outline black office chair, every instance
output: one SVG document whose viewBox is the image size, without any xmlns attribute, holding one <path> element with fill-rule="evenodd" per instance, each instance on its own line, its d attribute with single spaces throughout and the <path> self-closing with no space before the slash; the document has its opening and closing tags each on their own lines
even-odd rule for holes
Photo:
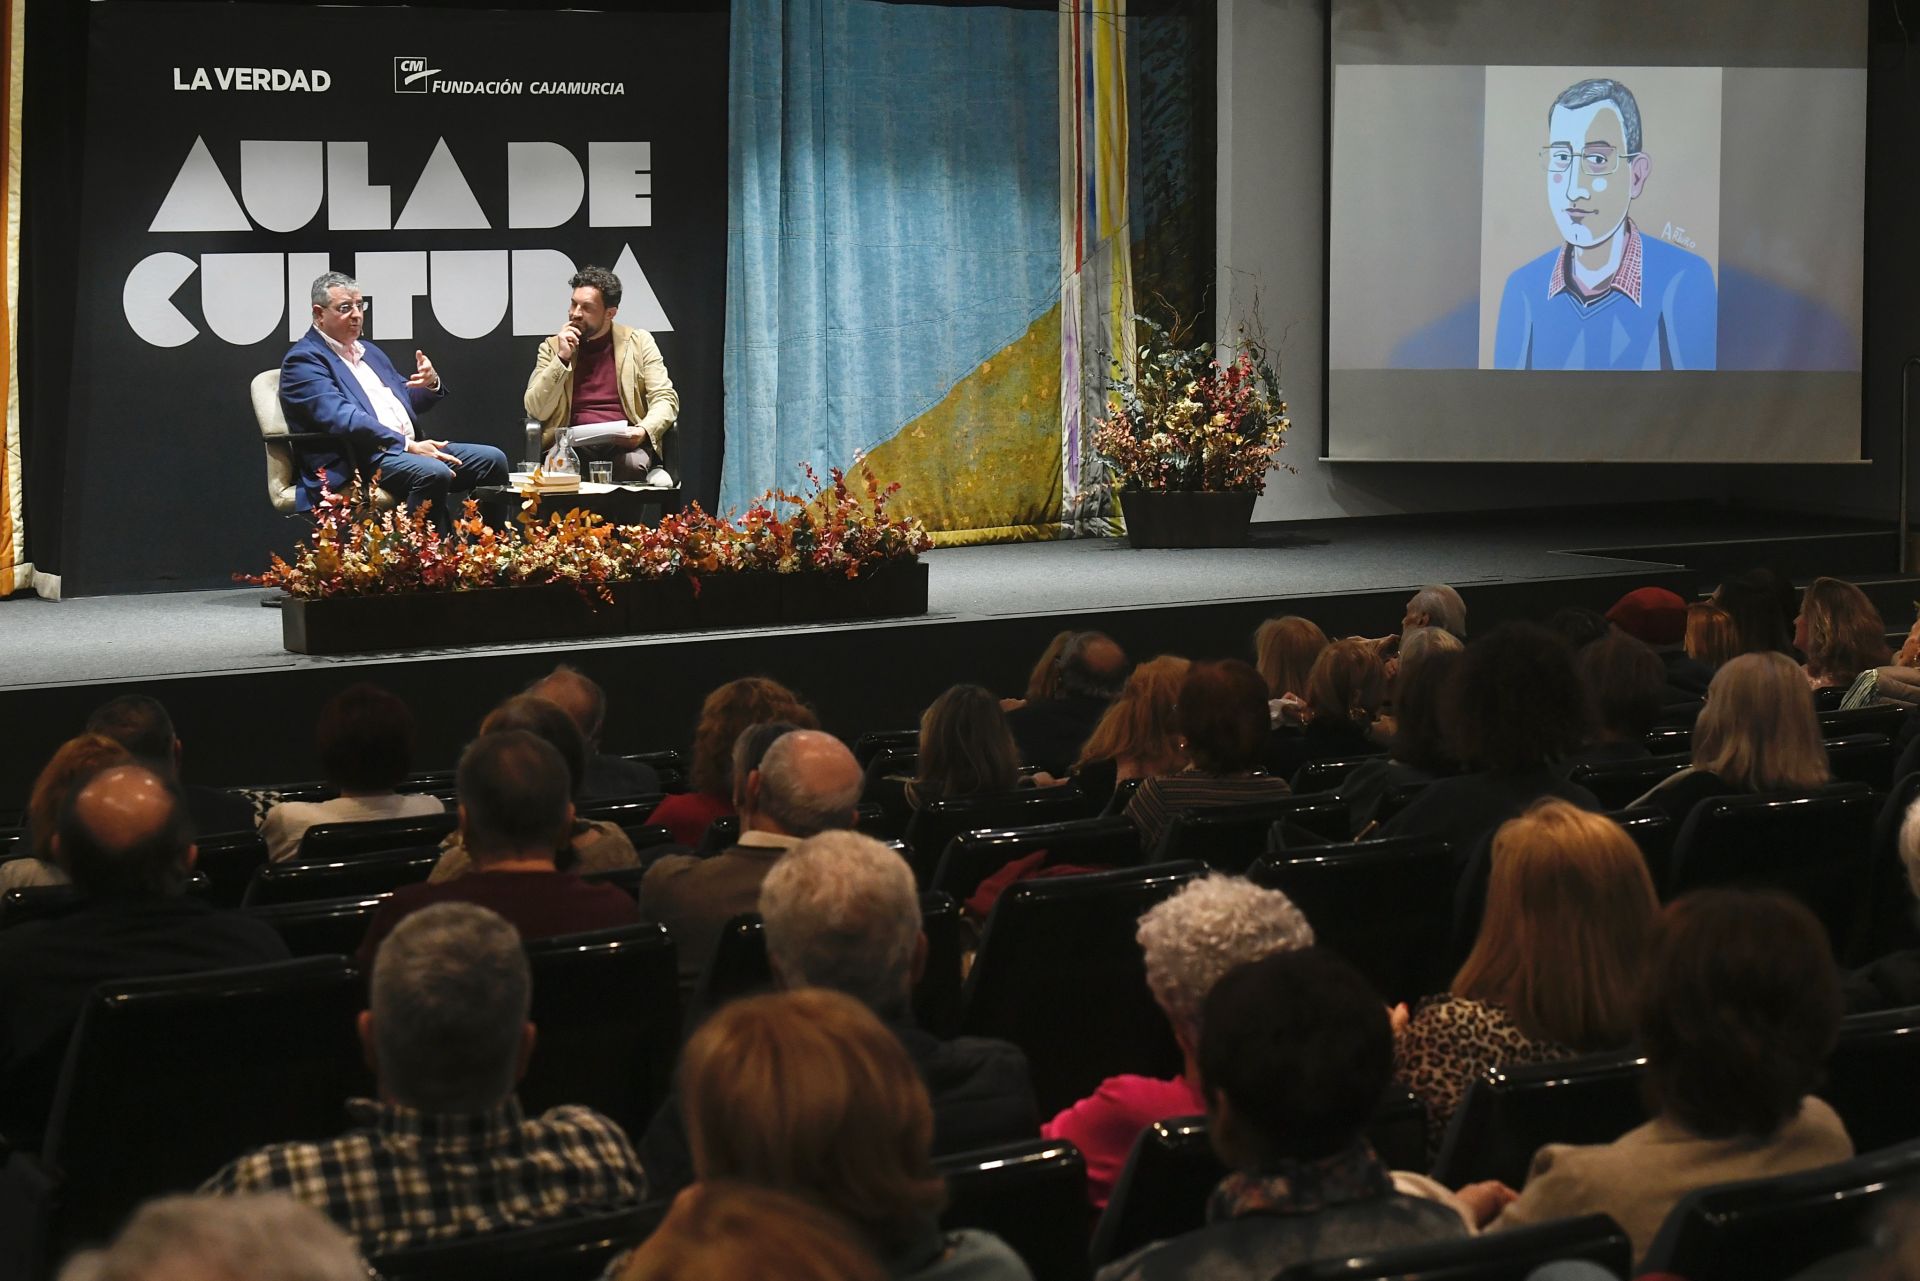
<svg viewBox="0 0 1920 1281">
<path fill-rule="evenodd" d="M 367 821 L 316 824 L 306 830 L 293 861 L 309 863 L 339 862 L 361 857 L 385 854 L 400 850 L 435 847 L 458 826 L 458 814 L 448 811 L 432 815 Z"/>
<path fill-rule="evenodd" d="M 1041 1116 L 1049 1116 L 1089 1093 L 1108 1076 L 1123 1072 L 1173 1077 L 1183 1060 L 1166 1020 L 1146 985 L 1143 957 L 1134 937 L 1140 914 L 1208 871 L 1202 863 L 1186 862 L 1017 883 L 999 897 L 966 983 L 962 1031 L 1011 1040 L 1026 1052 Z"/>
<path fill-rule="evenodd" d="M 1472 1083 L 1448 1126 L 1431 1173 L 1449 1188 L 1489 1179 L 1500 1179 L 1515 1188 L 1523 1187 L 1535 1153 L 1546 1143 L 1607 1143 L 1648 1120 L 1641 1092 L 1646 1060 L 1632 1051 L 1529 1066 L 1497 1069 Z"/>
<path fill-rule="evenodd" d="M 271 926 L 280 936 L 295 957 L 335 955 L 351 958 L 357 953 L 373 917 L 392 896 L 389 892 L 340 898 L 248 907 L 244 913 Z"/>
<path fill-rule="evenodd" d="M 1201 807 L 1175 812 L 1150 857 L 1159 862 L 1200 859 L 1216 870 L 1242 874 L 1268 851 L 1270 834 L 1277 823 L 1310 835 L 1320 842 L 1344 841 L 1350 833 L 1347 802 L 1330 794 L 1290 795 L 1249 803 Z"/>
<path fill-rule="evenodd" d="M 1642 1272 L 1681 1275 L 1691 1281 L 1751 1281 L 1790 1277 L 1820 1261 L 1871 1245 L 1875 1227 L 1888 1207 L 1920 1189 L 1920 1143 L 1908 1143 L 1803 1173 L 1713 1186 L 1688 1194 L 1672 1210 L 1650 1247 Z"/>
<path fill-rule="evenodd" d="M 615 1257 L 641 1242 L 664 1216 L 664 1206 L 647 1206 L 612 1213 L 567 1217 L 544 1225 L 413 1247 L 373 1257 L 369 1262 L 381 1281 L 519 1281 L 536 1276 L 544 1281 L 594 1281 Z"/>
<path fill-rule="evenodd" d="M 674 944 L 662 925 L 643 923 L 617 928 L 532 941 L 527 944 L 533 982 L 531 1020 L 538 1030 L 538 1042 L 518 1094 L 529 1112 L 565 1104 L 586 1105 L 611 1118 L 631 1135 L 641 1134 L 668 1093 L 682 1026 Z"/>
<path fill-rule="evenodd" d="M 1092 803 L 1073 784 L 1041 789 L 1031 788 L 990 796 L 945 798 L 926 802 L 914 811 L 902 835 L 912 854 L 910 859 L 921 887 L 930 889 L 936 864 L 951 839 L 964 832 L 989 829 L 1006 829 L 1094 816 Z"/>
<path fill-rule="evenodd" d="M 1869 787 L 1860 783 L 1835 783 L 1804 793 L 1718 797 L 1696 804 L 1675 839 L 1670 890 L 1674 897 L 1696 888 L 1719 885 L 1754 885 L 1786 891 L 1807 905 L 1827 929 L 1836 958 L 1848 956 L 1865 885 L 1876 805 Z"/>
<path fill-rule="evenodd" d="M 1296 849 L 1262 858 L 1247 872 L 1251 881 L 1286 893 L 1313 926 L 1316 942 L 1341 956 L 1363 973 L 1386 1001 L 1409 1001 L 1445 989 L 1451 977 L 1449 942 L 1457 869 L 1451 845 L 1423 837 L 1402 837 Z"/>
<path fill-rule="evenodd" d="M 1691 763 L 1690 755 L 1685 752 L 1654 757 L 1577 765 L 1568 774 L 1569 781 L 1590 791 L 1609 810 L 1624 809 L 1652 788 Z"/>
<path fill-rule="evenodd" d="M 293 862 L 270 864 L 257 869 L 243 897 L 243 907 L 383 893 L 426 880 L 438 860 L 437 852 L 402 851 L 394 855 L 362 857 L 343 861 L 323 863 Z"/>
<path fill-rule="evenodd" d="M 1632 1244 L 1624 1231 L 1607 1215 L 1592 1215 L 1454 1241 L 1303 1264 L 1283 1270 L 1273 1281 L 1524 1281 L 1538 1268 L 1547 1263 L 1579 1260 L 1595 1263 L 1622 1278 L 1631 1274 Z"/>
<path fill-rule="evenodd" d="M 56 1249 L 107 1238 L 136 1205 L 158 1194 L 192 1190 L 228 1162 L 265 1143 L 330 1138 L 344 1128 L 343 1102 L 369 1087 L 354 1024 L 362 1003 L 359 978 L 342 958 L 317 957 L 264 966 L 102 984 L 87 1000 L 70 1043 L 41 1153 L 59 1191 L 53 1236 Z"/>
<path fill-rule="evenodd" d="M 1335 790 L 1354 769 L 1364 764 L 1384 758 L 1385 753 L 1374 753 L 1348 758 L 1312 760 L 1302 763 L 1292 776 L 1291 785 L 1296 793 L 1315 793 Z"/>
<path fill-rule="evenodd" d="M 1121 817 L 1095 817 L 1040 824 L 1022 828 L 986 829 L 963 833 L 950 840 L 941 854 L 933 874 L 932 887 L 963 902 L 977 891 L 982 881 L 1012 861 L 1045 851 L 1044 865 L 1115 867 L 1133 865 L 1141 860 L 1140 834 L 1133 824 Z"/>
<path fill-rule="evenodd" d="M 1049 1281 L 1082 1281 L 1088 1274 L 1087 1243 L 1091 1212 L 1087 1203 L 1085 1162 L 1073 1144 L 1046 1140 L 1027 1140 L 1018 1143 L 935 1159 L 935 1169 L 946 1181 L 950 1199 L 941 1224 L 947 1229 L 970 1228 L 988 1230 L 1001 1237 L 1026 1263 L 1034 1276 Z"/>
<path fill-rule="evenodd" d="M 1814 1092 L 1834 1107 L 1844 1123 L 1857 1151 L 1864 1152 L 1920 1139 L 1920 1091 L 1914 1087 L 1920 1080 L 1920 1007 L 1870 1012 L 1845 1018 L 1827 1063 L 1824 1083 Z"/>
</svg>

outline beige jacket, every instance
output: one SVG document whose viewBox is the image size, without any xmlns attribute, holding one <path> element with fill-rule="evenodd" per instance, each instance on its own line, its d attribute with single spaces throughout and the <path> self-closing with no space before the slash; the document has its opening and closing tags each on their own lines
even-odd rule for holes
<svg viewBox="0 0 1920 1281">
<path fill-rule="evenodd" d="M 628 420 L 645 431 L 656 459 L 665 460 L 664 440 L 678 416 L 680 403 L 657 344 L 648 332 L 615 323 L 611 326 L 619 396 Z M 571 423 L 573 367 L 558 360 L 551 336 L 542 342 L 524 396 L 524 412 L 543 423 L 543 446 L 550 448 L 559 429 Z"/>
</svg>

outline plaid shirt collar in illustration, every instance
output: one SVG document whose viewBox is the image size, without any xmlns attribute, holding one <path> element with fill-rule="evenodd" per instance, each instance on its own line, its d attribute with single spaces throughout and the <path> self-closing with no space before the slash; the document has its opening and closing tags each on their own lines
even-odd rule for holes
<svg viewBox="0 0 1920 1281">
<path fill-rule="evenodd" d="M 1566 246 L 1555 259 L 1549 280 L 1547 294 L 1550 298 L 1562 292 L 1572 292 L 1575 297 L 1591 302 L 1611 292 L 1618 292 L 1626 296 L 1637 306 L 1642 305 L 1643 259 L 1642 236 L 1632 219 L 1628 217 L 1625 221 L 1625 238 L 1620 262 L 1610 280 L 1593 295 L 1584 295 L 1580 289 L 1571 287 L 1569 281 L 1569 261 L 1573 251 L 1572 246 Z"/>
<path fill-rule="evenodd" d="M 211 1178 L 201 1191 L 218 1194 L 279 1191 L 316 1207 L 354 1236 L 369 1257 L 416 1245 L 530 1226 L 565 1217 L 615 1211 L 639 1204 L 646 1184 L 628 1137 L 613 1121 L 585 1107 L 560 1107 L 530 1119 L 514 1097 L 487 1112 L 462 1115 L 425 1114 L 402 1106 L 355 1098 L 346 1107 L 354 1128 L 332 1140 L 271 1145 L 241 1158 Z"/>
</svg>

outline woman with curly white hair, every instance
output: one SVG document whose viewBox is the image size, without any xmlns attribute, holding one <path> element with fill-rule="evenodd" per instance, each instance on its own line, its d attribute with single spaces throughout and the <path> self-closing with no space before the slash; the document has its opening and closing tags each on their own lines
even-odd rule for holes
<svg viewBox="0 0 1920 1281">
<path fill-rule="evenodd" d="M 1214 983 L 1232 968 L 1273 954 L 1311 946 L 1315 937 L 1304 916 L 1284 893 L 1259 887 L 1241 877 L 1215 874 L 1192 882 L 1142 915 L 1136 937 L 1144 952 L 1147 980 L 1181 1047 L 1185 1065 L 1182 1076 L 1168 1080 L 1129 1074 L 1109 1078 L 1090 1096 L 1072 1105 L 1041 1128 L 1044 1138 L 1072 1141 L 1085 1156 L 1090 1200 L 1097 1209 L 1103 1207 L 1140 1131 L 1159 1120 L 1205 1113 L 1207 1104 L 1200 1090 L 1196 1055 L 1200 1037 L 1200 1010 Z"/>
</svg>

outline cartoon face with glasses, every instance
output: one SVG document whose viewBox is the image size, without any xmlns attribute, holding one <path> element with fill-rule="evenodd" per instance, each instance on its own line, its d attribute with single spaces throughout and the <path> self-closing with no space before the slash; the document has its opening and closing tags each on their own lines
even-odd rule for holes
<svg viewBox="0 0 1920 1281">
<path fill-rule="evenodd" d="M 1652 159 L 1642 149 L 1638 105 L 1624 86 L 1591 81 L 1575 86 L 1557 100 L 1549 114 L 1548 145 L 1539 150 L 1549 206 L 1563 239 L 1574 248 L 1578 266 L 1589 272 L 1618 267 L 1620 246 L 1613 243 L 1625 224 L 1630 203 L 1640 195 L 1652 171 Z M 1616 92 L 1585 102 L 1604 85 Z M 1569 99 L 1582 105 L 1565 105 Z"/>
</svg>

